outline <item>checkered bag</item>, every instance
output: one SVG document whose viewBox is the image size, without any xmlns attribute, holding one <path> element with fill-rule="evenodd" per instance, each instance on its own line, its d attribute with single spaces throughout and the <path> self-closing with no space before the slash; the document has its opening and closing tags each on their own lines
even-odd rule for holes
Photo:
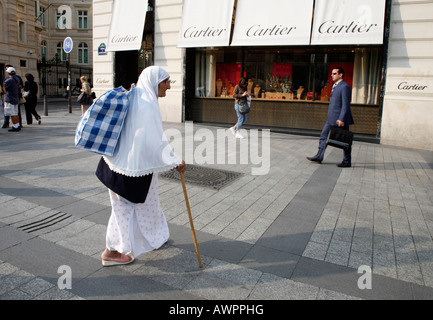
<svg viewBox="0 0 433 320">
<path fill-rule="evenodd" d="M 115 88 L 100 96 L 89 108 L 82 117 L 76 128 L 75 143 L 75 147 L 110 156 L 114 154 L 118 140 L 120 136 L 123 125 L 129 106 L 130 95 L 134 90 L 134 85 L 132 85 L 131 90 L 127 91 L 122 87 Z"/>
</svg>

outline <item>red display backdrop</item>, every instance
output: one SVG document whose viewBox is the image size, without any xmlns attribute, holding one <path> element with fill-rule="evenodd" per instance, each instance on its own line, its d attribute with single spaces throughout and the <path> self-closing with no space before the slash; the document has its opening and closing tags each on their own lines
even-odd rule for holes
<svg viewBox="0 0 433 320">
<path fill-rule="evenodd" d="M 343 68 L 345 73 L 344 74 L 343 80 L 352 88 L 353 82 L 353 63 L 330 63 L 329 66 L 329 71 L 328 75 L 331 83 L 331 89 L 333 84 L 331 78 L 331 76 L 332 70 L 337 67 L 339 67 Z"/>
<path fill-rule="evenodd" d="M 222 86 L 228 88 L 230 83 L 233 87 L 237 85 L 240 79 L 241 66 L 238 64 L 217 64 L 216 69 L 216 80 L 220 79 L 222 82 Z"/>
<path fill-rule="evenodd" d="M 288 80 L 292 75 L 292 64 L 290 63 L 274 63 L 273 66 L 273 76 L 281 79 L 282 78 L 286 78 L 287 76 Z"/>
</svg>

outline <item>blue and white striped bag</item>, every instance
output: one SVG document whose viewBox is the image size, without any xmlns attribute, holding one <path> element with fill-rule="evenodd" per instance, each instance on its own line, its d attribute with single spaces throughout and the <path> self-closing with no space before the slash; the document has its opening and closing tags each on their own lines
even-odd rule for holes
<svg viewBox="0 0 433 320">
<path fill-rule="evenodd" d="M 122 87 L 112 89 L 100 96 L 89 108 L 82 117 L 76 128 L 75 141 L 75 147 L 106 155 L 111 156 L 114 154 L 117 144 L 129 106 L 129 102 L 130 96 L 135 87 L 132 85 L 131 90 L 127 91 Z"/>
</svg>

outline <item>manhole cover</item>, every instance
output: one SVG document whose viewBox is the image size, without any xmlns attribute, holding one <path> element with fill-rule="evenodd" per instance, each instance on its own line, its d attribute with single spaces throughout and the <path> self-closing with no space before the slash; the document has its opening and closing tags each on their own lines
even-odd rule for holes
<svg viewBox="0 0 433 320">
<path fill-rule="evenodd" d="M 212 188 L 218 190 L 235 180 L 244 175 L 241 173 L 224 170 L 210 168 L 187 164 L 187 169 L 184 174 L 185 182 L 195 185 Z M 180 175 L 178 171 L 174 170 L 159 174 L 159 176 L 165 178 L 180 181 Z"/>
</svg>

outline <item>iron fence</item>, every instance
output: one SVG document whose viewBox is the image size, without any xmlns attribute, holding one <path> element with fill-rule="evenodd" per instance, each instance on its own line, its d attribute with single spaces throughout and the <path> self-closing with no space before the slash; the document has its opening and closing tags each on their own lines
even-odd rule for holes
<svg viewBox="0 0 433 320">
<path fill-rule="evenodd" d="M 38 61 L 38 69 L 40 89 L 40 95 L 46 94 L 47 97 L 63 97 L 67 90 L 68 82 L 68 62 L 64 61 L 59 61 L 55 57 L 54 59 Z M 71 95 L 78 95 L 81 87 L 80 77 L 84 75 L 88 77 L 88 82 L 92 85 L 93 68 L 79 65 L 70 65 L 71 77 Z"/>
</svg>

